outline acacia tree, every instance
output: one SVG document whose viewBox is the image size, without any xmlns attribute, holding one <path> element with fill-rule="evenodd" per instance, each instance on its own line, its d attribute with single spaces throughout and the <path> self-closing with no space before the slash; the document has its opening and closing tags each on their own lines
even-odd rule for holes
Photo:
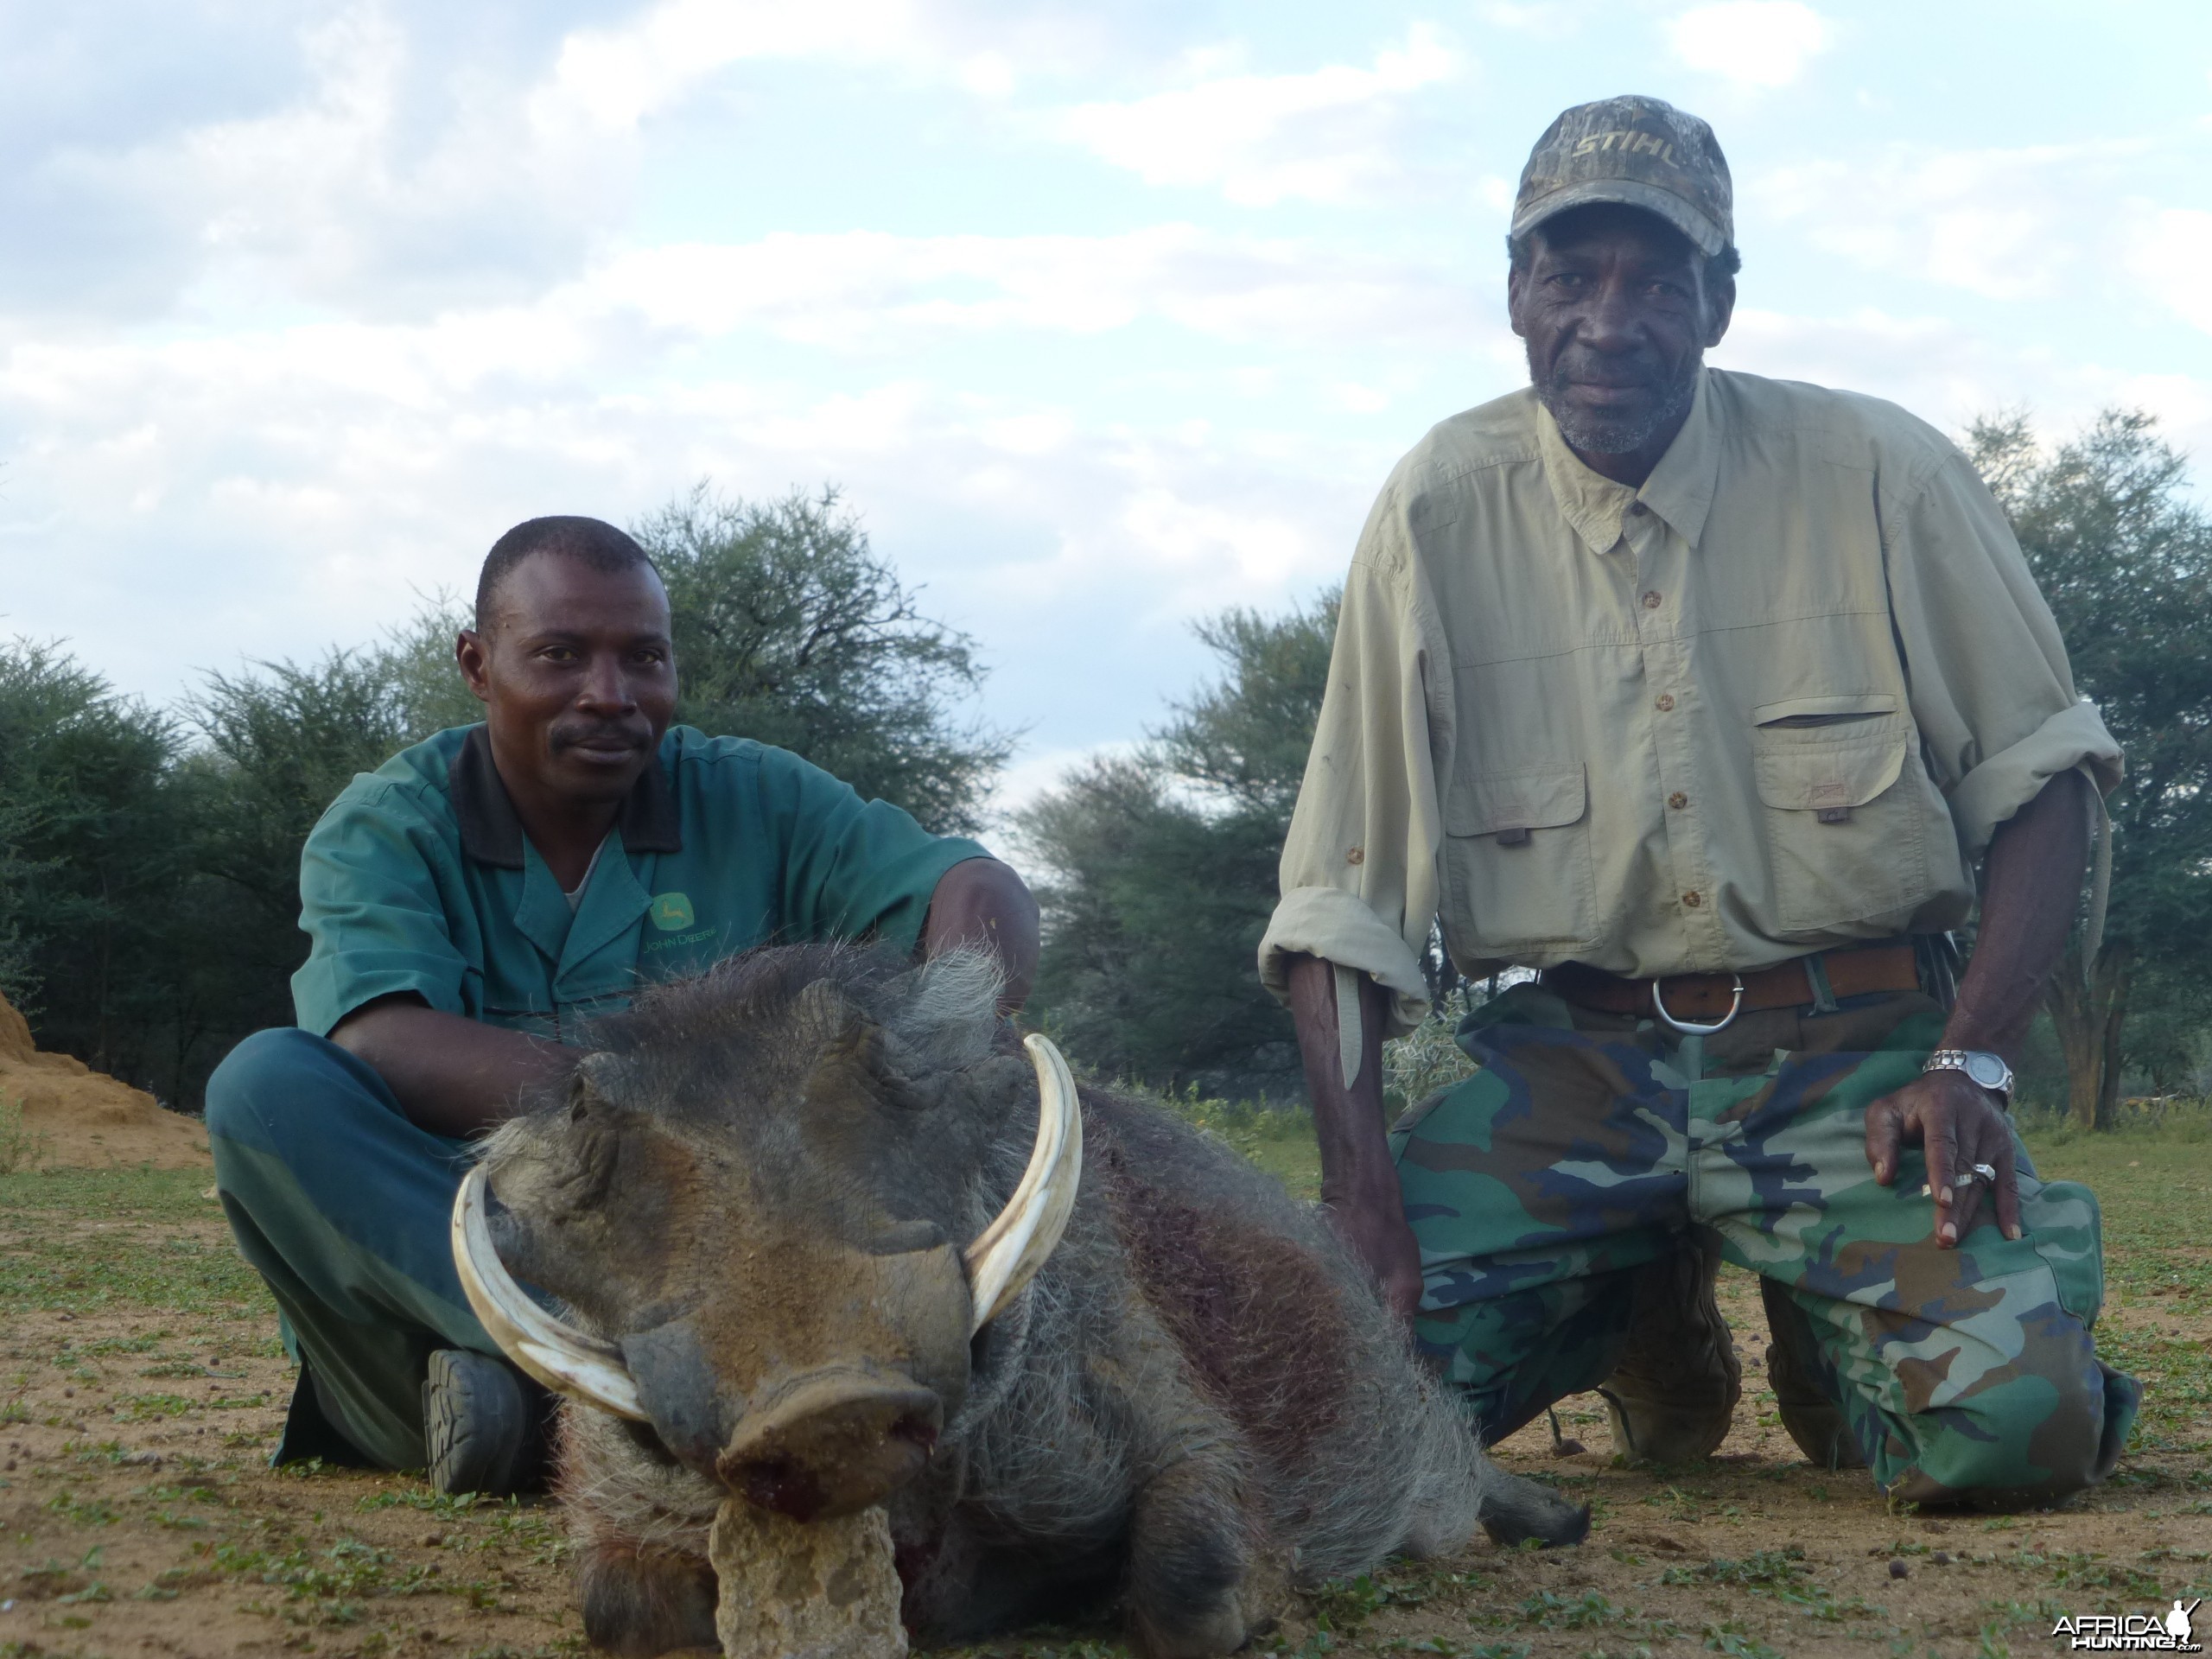
<svg viewBox="0 0 2212 1659">
<path fill-rule="evenodd" d="M 2079 691 L 2095 701 L 2126 755 L 2127 779 L 2111 799 L 2113 874 L 2109 912 L 2098 950 L 2085 963 L 2077 936 L 2046 997 L 2067 1066 L 2070 1113 L 2087 1128 L 2111 1124 L 2125 1064 L 2171 1067 L 2177 1028 L 2202 1028 L 2212 950 L 2212 520 L 2186 496 L 2187 465 L 2142 412 L 2108 410 L 2077 439 L 2042 454 L 2024 416 L 1982 419 L 1970 430 L 1970 452 L 2008 514 L 2065 639 Z M 2129 1014 L 2146 1004 L 2155 1017 L 2141 1022 L 2142 1041 L 2130 1040 Z"/>
<path fill-rule="evenodd" d="M 712 734 L 749 737 L 791 750 L 870 795 L 899 805 L 938 833 L 979 828 L 989 791 L 1012 747 L 1010 736 L 958 713 L 985 677 L 969 637 L 923 614 L 918 591 L 904 584 L 832 489 L 764 503 L 716 498 L 703 486 L 632 528 L 662 573 L 671 598 L 679 684 L 677 718 Z"/>
<path fill-rule="evenodd" d="M 173 716 L 121 696 L 60 645 L 0 643 L 0 990 L 24 1007 L 40 1041 L 182 1103 L 194 1103 L 213 1063 L 248 1031 L 290 1019 L 288 979 L 307 950 L 296 925 L 301 846 L 321 814 L 353 777 L 436 731 L 482 717 L 453 659 L 467 607 L 439 594 L 379 644 L 302 661 L 260 662 L 207 677 Z M 831 493 L 760 505 L 712 500 L 700 490 L 646 521 L 641 536 L 669 577 L 687 720 L 790 747 L 942 830 L 973 826 L 1009 746 L 1005 737 L 960 717 L 982 673 L 966 638 L 931 620 Z"/>
<path fill-rule="evenodd" d="M 168 814 L 162 786 L 181 741 L 168 717 L 117 692 L 59 645 L 20 639 L 0 647 L 0 965 L 8 995 L 37 1016 L 50 1046 L 65 1047 L 105 1070 L 139 1074 L 163 964 L 159 933 L 184 868 L 184 851 Z"/>
<path fill-rule="evenodd" d="M 1338 604 L 1333 593 L 1279 618 L 1235 608 L 1197 625 L 1197 634 L 1224 664 L 1224 676 L 1186 703 L 1133 755 L 1093 760 L 1015 816 L 1023 847 L 1045 873 L 1036 887 L 1046 928 L 1034 1004 L 1086 1059 L 1109 1071 L 1164 1085 L 1193 1082 L 1212 1091 L 1254 1095 L 1295 1090 L 1300 1071 L 1289 1017 L 1257 982 L 1254 957 L 1276 898 L 1278 862 L 1325 685 Z"/>
</svg>

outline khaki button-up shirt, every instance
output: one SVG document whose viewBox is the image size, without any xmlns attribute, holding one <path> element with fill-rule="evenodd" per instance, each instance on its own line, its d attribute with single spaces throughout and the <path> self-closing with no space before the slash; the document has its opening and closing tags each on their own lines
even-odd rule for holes
<svg viewBox="0 0 2212 1659">
<path fill-rule="evenodd" d="M 1259 951 L 1262 981 L 1282 995 L 1286 953 L 1307 952 L 1369 974 L 1394 992 L 1391 1030 L 1408 1029 L 1427 1007 L 1418 956 L 1438 914 L 1452 960 L 1469 976 L 1574 960 L 1629 976 L 1751 969 L 1844 943 L 1957 925 L 1973 901 L 1972 866 L 1995 830 L 2057 773 L 2081 766 L 2106 791 L 2120 775 L 2120 753 L 2093 706 L 2075 696 L 2061 639 L 2003 514 L 1965 458 L 1936 430 L 1885 401 L 1792 383 L 1707 369 L 1685 427 L 1640 491 L 1606 480 L 1579 461 L 1529 390 L 1444 421 L 1397 467 L 1368 518 L 1347 578 L 1330 681 L 1281 868 L 1281 899 Z"/>
</svg>

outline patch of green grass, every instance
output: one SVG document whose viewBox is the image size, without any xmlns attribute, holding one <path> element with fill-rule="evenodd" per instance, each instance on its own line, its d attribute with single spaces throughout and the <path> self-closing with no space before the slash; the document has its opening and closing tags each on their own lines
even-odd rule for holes
<svg viewBox="0 0 2212 1659">
<path fill-rule="evenodd" d="M 1245 1158 L 1280 1180 L 1294 1196 L 1310 1198 L 1319 1196 L 1319 1171 L 1312 1116 L 1303 1108 L 1281 1108 L 1201 1096 L 1194 1085 L 1181 1093 L 1166 1093 L 1120 1084 L 1185 1121 L 1224 1141 Z"/>
<path fill-rule="evenodd" d="M 1707 1649 L 1738 1659 L 1785 1659 L 1780 1652 L 1745 1631 L 1732 1621 L 1705 1626 L 1703 1633 L 1703 1644 Z"/>
<path fill-rule="evenodd" d="M 1700 1565 L 1670 1567 L 1661 1573 L 1660 1582 L 1666 1585 L 1729 1586 L 1745 1590 L 1754 1595 L 1774 1599 L 1812 1618 L 1830 1621 L 1872 1616 L 1874 1611 L 1858 1597 L 1840 1601 L 1828 1589 L 1813 1580 L 1801 1548 L 1794 1546 L 1762 1551 L 1739 1560 L 1716 1558 Z"/>
<path fill-rule="evenodd" d="M 1385 1572 L 1324 1585 L 1306 1598 L 1319 1629 L 1341 1635 L 1357 1633 L 1376 1612 L 1386 1606 L 1408 1607 L 1419 1605 L 1427 1599 L 1427 1587 L 1418 1573 Z"/>
<path fill-rule="evenodd" d="M 302 1545 L 263 1548 L 228 1542 L 214 1545 L 208 1555 L 218 1570 L 284 1591 L 281 1603 L 247 1603 L 249 1610 L 277 1617 L 296 1624 L 330 1626 L 356 1624 L 365 1615 L 365 1602 L 384 1598 L 464 1592 L 467 1587 L 437 1584 L 435 1565 L 404 1565 L 396 1561 L 391 1551 L 352 1539 L 342 1539 L 319 1551 Z"/>
<path fill-rule="evenodd" d="M 456 1519 L 483 1507 L 499 1503 L 479 1493 L 441 1494 L 424 1485 L 396 1486 L 358 1498 L 354 1506 L 357 1512 L 366 1513 L 402 1507 L 447 1519 Z"/>
<path fill-rule="evenodd" d="M 0 1217 L 20 1225 L 0 1228 L 0 1316 L 31 1309 L 84 1312 L 105 1308 L 156 1308 L 187 1315 L 273 1318 L 274 1306 L 258 1277 L 224 1236 L 209 1236 L 208 1222 L 219 1220 L 221 1212 L 200 1196 L 208 1179 L 206 1170 L 56 1170 L 0 1174 Z"/>
<path fill-rule="evenodd" d="M 2083 1182 L 2095 1192 L 2103 1217 L 2108 1307 L 2125 1308 L 2126 1319 L 2104 1320 L 2098 1329 L 2099 1348 L 2108 1363 L 2139 1378 L 2146 1395 L 2130 1450 L 2182 1456 L 2201 1467 L 2212 1450 L 2204 1420 L 2212 1403 L 2212 1351 L 2193 1335 L 2155 1328 L 2166 1317 L 2212 1317 L 2212 1103 L 2124 1113 L 2120 1128 L 2098 1134 L 2046 1122 L 2024 1135 L 2043 1177 Z"/>
<path fill-rule="evenodd" d="M 120 1518 L 118 1513 L 103 1499 L 97 1497 L 80 1497 L 66 1486 L 43 1505 L 44 1509 L 74 1525 L 82 1526 L 111 1526 Z"/>
<path fill-rule="evenodd" d="M 1579 1595 L 1567 1595 L 1547 1590 L 1524 1599 L 1516 1611 L 1519 1623 L 1541 1629 L 1567 1630 L 1602 1629 L 1630 1624 L 1633 1618 L 1630 1611 L 1597 1591 L 1587 1591 Z"/>
<path fill-rule="evenodd" d="M 28 1129 L 23 1118 L 23 1100 L 19 1096 L 0 1096 L 0 1176 L 35 1168 L 43 1156 L 49 1136 Z"/>
</svg>

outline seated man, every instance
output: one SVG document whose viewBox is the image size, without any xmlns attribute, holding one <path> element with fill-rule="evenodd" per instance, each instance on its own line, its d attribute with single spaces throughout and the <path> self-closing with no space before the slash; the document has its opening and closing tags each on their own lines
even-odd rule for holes
<svg viewBox="0 0 2212 1659">
<path fill-rule="evenodd" d="M 1348 575 L 1325 703 L 1281 865 L 1283 897 L 1261 948 L 1262 976 L 1294 1010 L 1335 1217 L 1489 1438 L 1508 1434 L 1568 1393 L 1603 1389 L 1622 1453 L 1667 1462 L 1708 1456 L 1726 1435 L 1740 1381 L 1712 1287 L 1722 1255 L 1760 1274 L 1781 1424 L 1821 1465 L 1866 1465 L 1888 1493 L 1920 1503 L 2046 1503 L 2104 1478 L 2126 1440 L 2140 1390 L 2097 1357 L 2098 1212 L 2086 1188 L 2039 1179 L 2008 1120 L 2009 1065 L 2075 916 L 2094 792 L 2119 781 L 2120 750 L 2073 685 L 2062 641 L 2003 515 L 1966 459 L 1924 423 L 1875 398 L 1704 366 L 1731 321 L 1737 266 L 1728 169 L 1708 126 L 1656 99 L 1624 96 L 1565 111 L 1529 158 L 1510 226 L 1506 297 L 1532 385 L 1439 424 L 1396 468 L 1370 516 Z M 1538 971 L 1464 1020 L 1459 1041 L 1482 1070 L 1383 1129 L 1378 1046 L 1427 1012 L 1419 957 L 1439 916 L 1452 957 L 1471 979 L 1516 966 Z M 1955 985 L 1948 931 L 1968 917 L 1980 859 L 1982 907 L 1972 963 Z"/>
<path fill-rule="evenodd" d="M 522 1090 L 569 1070 L 591 1015 L 620 1007 L 638 985 L 689 976 L 769 940 L 863 937 L 931 955 L 964 943 L 987 944 L 1006 964 L 1010 1007 L 1025 996 L 1037 956 L 1037 910 L 1021 880 L 971 840 L 938 836 L 788 752 L 669 725 L 677 691 L 668 599 L 657 571 L 632 537 L 594 518 L 545 517 L 515 527 L 490 550 L 456 657 L 486 721 L 435 735 L 353 782 L 316 825 L 302 853 L 302 926 L 313 944 L 292 984 L 299 1026 L 260 1033 L 238 1046 L 209 1082 L 206 1109 L 220 1197 L 242 1252 L 270 1285 L 301 1376 L 277 1456 L 427 1469 L 439 1491 L 504 1493 L 530 1481 L 538 1465 L 544 1397 L 509 1367 L 467 1306 L 448 1252 L 448 1214 L 474 1140 L 515 1110 Z"/>
</svg>

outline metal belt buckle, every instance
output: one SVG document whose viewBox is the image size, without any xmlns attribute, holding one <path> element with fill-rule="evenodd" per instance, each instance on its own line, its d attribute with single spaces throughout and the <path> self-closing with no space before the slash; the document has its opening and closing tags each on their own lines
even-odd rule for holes
<svg viewBox="0 0 2212 1659">
<path fill-rule="evenodd" d="M 1726 1028 L 1739 1014 L 1745 993 L 1745 986 L 1740 972 L 1733 975 L 1733 995 L 1729 1011 L 1715 1024 L 1699 1024 L 1676 1020 L 1665 1007 L 1662 994 L 1662 979 L 1656 976 L 1652 982 L 1652 999 L 1655 1008 L 1662 1021 L 1680 1033 L 1700 1036 L 1716 1033 Z"/>
</svg>

